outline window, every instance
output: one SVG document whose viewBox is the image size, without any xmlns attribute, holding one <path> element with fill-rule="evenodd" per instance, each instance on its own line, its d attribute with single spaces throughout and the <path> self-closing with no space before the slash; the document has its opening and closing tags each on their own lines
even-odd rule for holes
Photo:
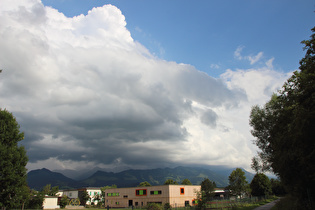
<svg viewBox="0 0 315 210">
<path fill-rule="evenodd" d="M 135 202 L 135 206 L 138 206 L 138 202 Z"/>
<path fill-rule="evenodd" d="M 184 188 L 180 188 L 180 194 L 183 195 L 184 195 L 184 192 L 185 194 Z"/>
<path fill-rule="evenodd" d="M 189 206 L 189 201 L 185 201 L 185 207 Z"/>
<path fill-rule="evenodd" d="M 107 193 L 108 198 L 109 197 L 114 196 L 119 196 L 121 194 L 117 193 Z"/>
<path fill-rule="evenodd" d="M 145 189 L 138 189 L 140 190 L 136 190 L 136 196 L 146 196 L 147 194 L 147 190 Z"/>
<path fill-rule="evenodd" d="M 199 204 L 198 203 L 198 200 L 192 200 L 192 204 L 195 205 Z"/>
<path fill-rule="evenodd" d="M 116 202 L 116 205 L 120 204 L 118 203 L 120 202 Z"/>
<path fill-rule="evenodd" d="M 160 191 L 150 191 L 150 195 L 158 195 L 163 193 L 159 190 Z"/>
<path fill-rule="evenodd" d="M 128 195 L 125 195 L 122 197 L 127 198 L 128 198 Z"/>
</svg>

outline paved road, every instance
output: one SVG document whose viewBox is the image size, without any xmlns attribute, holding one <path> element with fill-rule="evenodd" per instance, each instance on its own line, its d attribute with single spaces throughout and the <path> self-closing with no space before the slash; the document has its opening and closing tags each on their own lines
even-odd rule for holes
<svg viewBox="0 0 315 210">
<path fill-rule="evenodd" d="M 259 207 L 255 208 L 254 210 L 270 210 L 276 203 L 277 201 L 278 203 L 279 199 L 274 201 Z"/>
</svg>

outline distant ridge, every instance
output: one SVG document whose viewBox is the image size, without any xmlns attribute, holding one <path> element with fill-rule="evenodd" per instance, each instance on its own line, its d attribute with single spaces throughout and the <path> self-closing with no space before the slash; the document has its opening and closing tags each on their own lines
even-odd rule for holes
<svg viewBox="0 0 315 210">
<path fill-rule="evenodd" d="M 54 172 L 51 171 L 45 168 L 41 169 L 39 169 L 30 171 L 27 175 L 27 180 L 28 186 L 32 189 L 41 190 L 45 185 L 50 184 L 52 185 L 50 186 L 58 186 L 61 188 L 65 189 L 70 188 L 74 188 L 78 186 L 81 186 L 76 181 L 67 177 L 60 173 Z"/>
<path fill-rule="evenodd" d="M 59 186 L 60 189 L 78 188 L 85 187 L 101 187 L 114 184 L 120 187 L 133 187 L 138 186 L 142 181 L 147 181 L 152 185 L 163 185 L 166 179 L 172 179 L 179 183 L 184 179 L 189 179 L 194 184 L 199 185 L 204 178 L 208 178 L 216 183 L 218 187 L 224 187 L 228 185 L 228 177 L 235 168 L 226 168 L 219 170 L 206 169 L 208 168 L 179 166 L 175 168 L 164 168 L 141 170 L 136 170 L 130 169 L 118 173 L 101 171 L 97 171 L 89 177 L 81 180 L 75 180 L 67 177 L 60 173 L 51 171 L 46 168 L 30 171 L 27 176 L 27 181 L 30 188 L 40 190 L 47 184 L 51 184 L 51 186 Z M 251 181 L 254 175 L 244 170 L 248 181 Z"/>
</svg>

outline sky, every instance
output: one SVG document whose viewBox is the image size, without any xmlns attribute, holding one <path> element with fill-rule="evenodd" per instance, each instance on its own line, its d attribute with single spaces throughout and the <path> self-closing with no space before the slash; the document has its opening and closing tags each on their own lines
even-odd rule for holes
<svg viewBox="0 0 315 210">
<path fill-rule="evenodd" d="M 251 158 L 256 155 L 257 149 L 250 133 L 249 118 L 251 106 L 265 104 L 299 66 L 299 61 L 305 54 L 301 41 L 309 38 L 314 22 L 314 0 L 279 0 L 275 1 L 255 0 L 202 0 L 198 1 L 178 0 L 165 1 L 137 0 L 0 0 L 0 70 L 0 107 L 13 113 L 26 137 L 21 143 L 26 149 L 29 160 L 27 168 L 31 170 L 45 167 L 51 170 L 69 169 L 76 170 L 97 167 L 109 170 L 116 168 L 127 168 L 142 169 L 191 165 L 222 165 L 250 170 Z"/>
</svg>

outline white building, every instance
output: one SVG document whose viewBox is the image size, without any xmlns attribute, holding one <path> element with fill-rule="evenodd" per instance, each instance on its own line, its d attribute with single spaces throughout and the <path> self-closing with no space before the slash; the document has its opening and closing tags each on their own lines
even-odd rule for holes
<svg viewBox="0 0 315 210">
<path fill-rule="evenodd" d="M 43 205 L 43 209 L 58 209 L 61 207 L 58 204 L 58 197 L 56 196 L 45 196 L 44 198 Z"/>
</svg>

